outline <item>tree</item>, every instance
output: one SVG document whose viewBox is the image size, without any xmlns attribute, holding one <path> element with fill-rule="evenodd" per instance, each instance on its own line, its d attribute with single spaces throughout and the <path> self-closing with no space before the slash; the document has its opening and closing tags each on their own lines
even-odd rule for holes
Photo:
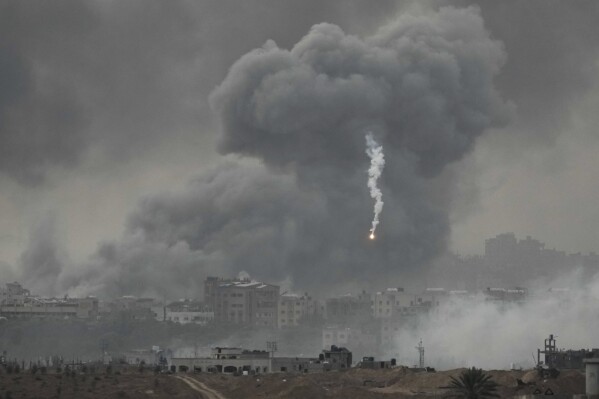
<svg viewBox="0 0 599 399">
<path fill-rule="evenodd" d="M 454 398 L 477 399 L 497 397 L 501 397 L 496 393 L 498 384 L 491 380 L 491 376 L 483 372 L 483 370 L 473 367 L 462 372 L 458 378 L 452 377 L 451 378 L 449 386 L 440 387 L 448 390 L 448 394 L 443 397 L 447 398 Z"/>
</svg>

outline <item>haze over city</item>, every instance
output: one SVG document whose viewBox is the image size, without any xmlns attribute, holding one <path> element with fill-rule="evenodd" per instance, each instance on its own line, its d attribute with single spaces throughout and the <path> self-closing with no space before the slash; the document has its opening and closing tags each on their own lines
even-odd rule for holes
<svg viewBox="0 0 599 399">
<path fill-rule="evenodd" d="M 530 354 L 560 325 L 559 339 L 573 348 L 599 346 L 595 336 L 599 295 L 599 186 L 597 182 L 599 143 L 599 5 L 592 1 L 402 1 L 398 0 L 362 1 L 71 1 L 35 2 L 0 0 L 0 290 L 0 318 L 18 314 L 2 305 L 21 306 L 32 298 L 94 298 L 93 313 L 78 312 L 76 317 L 103 324 L 121 311 L 132 311 L 131 298 L 153 300 L 142 319 L 165 322 L 169 304 L 180 310 L 193 302 L 205 326 L 219 333 L 200 333 L 202 345 L 262 345 L 272 336 L 287 344 L 289 356 L 327 342 L 329 328 L 350 328 L 369 342 L 354 353 L 391 357 L 412 366 L 415 344 L 423 339 L 437 368 L 533 366 Z M 224 287 L 275 287 L 263 326 L 249 314 L 232 320 L 209 293 L 213 277 Z M 175 329 L 148 337 L 139 331 L 139 345 L 159 344 L 184 352 L 192 347 L 191 333 Z M 102 326 L 75 349 L 92 357 L 99 339 L 124 352 L 137 344 L 118 340 L 116 330 Z M 286 294 L 303 298 L 302 321 L 281 316 Z M 28 347 L 7 332 L 0 344 L 12 343 L 18 356 L 33 358 L 46 344 Z M 470 357 L 468 346 L 484 335 L 497 351 Z M 272 328 L 249 331 L 244 337 L 213 321 Z M 377 301 L 393 296 L 389 315 L 377 314 Z M 352 311 L 341 316 L 334 307 L 347 302 Z M 385 325 L 395 311 L 401 322 Z M 376 323 L 375 334 L 363 325 Z M 553 312 L 567 305 L 569 312 Z"/>
</svg>

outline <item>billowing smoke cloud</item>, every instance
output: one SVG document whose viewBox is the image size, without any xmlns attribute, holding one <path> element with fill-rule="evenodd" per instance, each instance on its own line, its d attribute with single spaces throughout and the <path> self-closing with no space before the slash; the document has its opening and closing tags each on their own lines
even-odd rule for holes
<svg viewBox="0 0 599 399">
<path fill-rule="evenodd" d="M 266 6 L 259 0 L 239 2 L 229 0 L 196 2 L 176 1 L 165 3 L 158 0 L 121 2 L 59 0 L 34 6 L 17 0 L 5 0 L 0 6 L 0 174 L 31 186 L 42 182 L 57 169 L 71 169 L 90 161 L 100 164 L 103 172 L 129 162 L 133 153 L 137 160 L 175 150 L 180 158 L 191 145 L 206 158 L 212 151 L 211 117 L 206 95 L 222 79 L 227 67 L 239 56 L 272 35 L 291 44 L 318 18 L 347 21 L 359 17 L 363 22 L 355 25 L 367 26 L 394 8 L 393 0 L 383 0 L 375 7 L 363 0 L 325 4 L 316 0 L 307 0 L 300 5 L 288 0 Z M 255 29 L 259 23 L 265 29 Z"/>
<path fill-rule="evenodd" d="M 445 186 L 434 179 L 450 163 L 460 159 L 487 128 L 504 124 L 508 110 L 492 84 L 505 58 L 501 43 L 491 39 L 476 8 L 443 8 L 436 12 L 403 15 L 365 39 L 348 34 L 333 24 L 318 24 L 290 50 L 280 48 L 272 41 L 240 58 L 211 96 L 211 103 L 221 123 L 220 152 L 254 157 L 266 166 L 226 166 L 199 177 L 182 192 L 148 197 L 131 217 L 125 239 L 120 243 L 107 243 L 96 255 L 89 272 L 77 273 L 63 284 L 75 288 L 83 281 L 99 289 L 136 292 L 160 291 L 179 284 L 185 287 L 196 286 L 207 273 L 227 274 L 245 270 L 257 278 L 271 281 L 290 277 L 297 286 L 309 288 L 327 285 L 348 286 L 367 277 L 372 284 L 398 280 L 423 266 L 445 249 L 449 228 L 448 215 L 450 204 Z M 370 131 L 386 143 L 387 165 L 380 184 L 387 196 L 386 223 L 382 225 L 384 239 L 366 245 L 363 228 L 368 221 L 369 194 L 364 186 L 364 131 Z M 159 248 L 166 254 L 174 248 L 183 248 L 192 257 L 181 259 L 147 251 L 148 247 Z"/>
<path fill-rule="evenodd" d="M 311 223 L 310 218 L 323 218 L 322 204 L 310 194 L 298 191 L 291 176 L 279 174 L 273 175 L 260 166 L 229 163 L 218 167 L 191 181 L 184 190 L 149 197 L 142 201 L 138 210 L 130 216 L 126 233 L 120 241 L 103 243 L 88 264 L 65 275 L 61 282 L 63 288 L 76 295 L 92 292 L 108 295 L 136 294 L 163 297 L 195 297 L 203 289 L 203 277 L 207 275 L 235 276 L 242 270 L 259 270 L 272 281 L 284 280 L 288 271 L 284 266 L 298 241 L 297 234 L 300 223 Z M 302 249 L 307 254 L 312 249 L 310 242 L 304 242 Z M 293 209 L 296 216 L 288 215 L 289 209 Z"/>
<path fill-rule="evenodd" d="M 367 153 L 371 160 L 371 164 L 368 170 L 368 181 L 367 185 L 370 190 L 370 196 L 375 200 L 374 209 L 374 217 L 372 223 L 370 238 L 374 240 L 376 228 L 379 223 L 379 216 L 383 208 L 384 203 L 382 200 L 382 193 L 377 185 L 377 181 L 380 177 L 385 163 L 382 148 L 374 139 L 371 133 L 366 135 Z"/>
<path fill-rule="evenodd" d="M 448 229 L 448 204 L 443 195 L 428 195 L 444 189 L 433 179 L 450 163 L 459 159 L 472 148 L 476 138 L 487 128 L 501 125 L 506 119 L 508 108 L 494 89 L 493 82 L 504 60 L 503 45 L 491 39 L 476 8 L 442 8 L 437 12 L 414 15 L 404 14 L 369 37 L 361 38 L 344 33 L 340 27 L 330 24 L 318 24 L 290 50 L 280 48 L 272 41 L 244 56 L 232 66 L 226 79 L 213 93 L 211 100 L 221 122 L 220 150 L 224 153 L 233 153 L 258 158 L 270 168 L 294 175 L 301 190 L 314 190 L 327 204 L 326 220 L 305 229 L 300 237 L 316 236 L 322 244 L 309 263 L 321 264 L 320 270 L 346 269 L 346 273 L 327 275 L 342 280 L 364 275 L 367 268 L 381 276 L 396 275 L 425 264 L 444 247 Z M 362 222 L 364 193 L 362 185 L 363 130 L 370 130 L 386 143 L 387 170 L 381 183 L 388 195 L 387 222 L 383 228 L 385 240 L 373 249 L 365 247 L 359 226 Z M 301 279 L 309 266 L 297 262 L 286 266 L 294 277 Z"/>
<path fill-rule="evenodd" d="M 395 0 L 381 0 L 374 6 L 367 0 L 336 2 L 282 0 L 266 4 L 261 0 L 209 0 L 200 2 L 148 0 L 133 0 L 126 3 L 89 0 L 59 0 L 32 5 L 18 0 L 7 0 L 0 3 L 0 210 L 6 235 L 0 235 L 0 258 L 16 267 L 19 255 L 24 249 L 32 217 L 49 209 L 56 211 L 68 226 L 66 246 L 73 259 L 79 262 L 92 252 L 96 243 L 119 235 L 124 219 L 142 193 L 157 192 L 181 185 L 198 171 L 210 167 L 219 158 L 214 149 L 215 119 L 208 103 L 208 93 L 223 80 L 229 66 L 243 54 L 271 37 L 286 46 L 292 46 L 316 21 L 325 20 L 346 26 L 353 32 L 369 32 L 396 8 Z M 102 187 L 102 195 L 97 195 L 97 187 Z"/>
</svg>

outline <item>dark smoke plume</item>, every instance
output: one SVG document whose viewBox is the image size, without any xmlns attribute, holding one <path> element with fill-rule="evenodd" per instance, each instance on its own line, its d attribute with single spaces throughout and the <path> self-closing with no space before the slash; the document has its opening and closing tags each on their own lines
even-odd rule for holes
<svg viewBox="0 0 599 399">
<path fill-rule="evenodd" d="M 450 8 L 416 15 L 404 14 L 368 38 L 347 35 L 339 26 L 319 23 L 290 50 L 280 48 L 272 41 L 240 58 L 211 96 L 211 103 L 221 123 L 220 148 L 223 154 L 237 154 L 258 159 L 265 166 L 228 165 L 196 179 L 184 191 L 147 198 L 131 218 L 124 241 L 104 244 L 96 255 L 90 268 L 64 281 L 66 286 L 77 287 L 83 280 L 91 289 L 137 293 L 162 291 L 174 286 L 195 288 L 207 273 L 227 274 L 244 270 L 258 278 L 273 281 L 290 277 L 295 285 L 308 288 L 332 284 L 343 285 L 390 282 L 418 272 L 446 248 L 449 226 L 449 188 L 435 179 L 447 165 L 462 158 L 486 129 L 504 124 L 510 109 L 496 92 L 493 81 L 506 58 L 501 43 L 490 38 L 476 7 L 462 9 Z M 366 184 L 369 161 L 364 152 L 364 134 L 369 130 L 385 148 L 386 166 L 380 185 L 387 198 L 376 241 L 367 240 L 372 207 Z"/>
<path fill-rule="evenodd" d="M 441 8 L 438 12 L 419 15 L 404 15 L 365 39 L 346 34 L 337 25 L 318 24 L 290 50 L 281 49 L 272 41 L 244 56 L 234 64 L 225 80 L 213 93 L 211 99 L 222 125 L 220 148 L 223 153 L 235 153 L 258 158 L 268 166 L 295 175 L 301 191 L 313 190 L 326 204 L 325 218 L 301 230 L 296 247 L 301 248 L 303 240 L 315 240 L 316 251 L 311 252 L 308 263 L 293 257 L 285 266 L 296 281 L 303 282 L 316 270 L 330 271 L 329 277 L 350 280 L 372 274 L 387 276 L 424 265 L 442 249 L 448 231 L 447 204 L 429 197 L 436 183 L 432 180 L 448 164 L 459 159 L 473 147 L 475 140 L 487 128 L 500 125 L 506 120 L 508 108 L 495 91 L 493 80 L 504 61 L 503 45 L 491 39 L 476 8 Z M 373 130 L 386 150 L 387 168 L 382 177 L 389 207 L 381 223 L 380 240 L 372 246 L 364 241 L 367 231 L 364 183 L 366 164 L 363 153 L 363 136 L 367 129 Z"/>
</svg>

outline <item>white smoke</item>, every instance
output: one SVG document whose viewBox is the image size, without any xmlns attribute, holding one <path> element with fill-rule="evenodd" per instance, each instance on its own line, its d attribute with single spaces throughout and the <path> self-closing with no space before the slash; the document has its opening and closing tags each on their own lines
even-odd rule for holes
<svg viewBox="0 0 599 399">
<path fill-rule="evenodd" d="M 483 296 L 446 301 L 419 322 L 418 327 L 401 330 L 396 337 L 396 350 L 399 354 L 398 363 L 408 365 L 418 364 L 418 352 L 413 348 L 421 338 L 426 349 L 426 365 L 442 369 L 477 366 L 486 369 L 506 369 L 512 366 L 527 368 L 535 366 L 536 349 L 542 347 L 544 339 L 553 334 L 557 335 L 559 348 L 568 349 L 587 349 L 599 347 L 599 276 L 584 279 L 580 270 L 566 273 L 551 283 L 533 287 L 527 300 L 521 304 L 486 301 Z M 549 287 L 567 287 L 567 290 L 549 290 Z"/>
<path fill-rule="evenodd" d="M 377 226 L 379 223 L 379 216 L 383 208 L 384 203 L 382 200 L 382 192 L 377 186 L 377 181 L 381 174 L 385 164 L 383 149 L 374 139 L 372 133 L 368 133 L 366 136 L 366 153 L 371 160 L 370 168 L 368 170 L 368 185 L 371 197 L 375 200 L 374 209 L 374 217 L 372 223 L 372 227 L 370 230 L 371 234 L 371 238 L 374 238 L 374 234 Z"/>
</svg>

